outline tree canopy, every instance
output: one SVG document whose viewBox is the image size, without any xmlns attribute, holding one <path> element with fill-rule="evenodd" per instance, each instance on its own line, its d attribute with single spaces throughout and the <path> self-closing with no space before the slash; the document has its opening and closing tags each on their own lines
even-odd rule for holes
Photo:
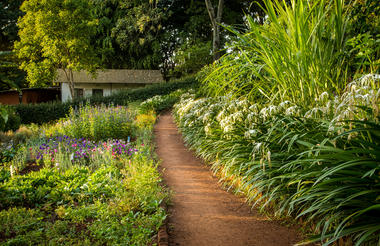
<svg viewBox="0 0 380 246">
<path fill-rule="evenodd" d="M 57 68 L 76 70 L 86 69 L 93 72 L 96 67 L 122 69 L 161 69 L 166 77 L 171 76 L 182 76 L 183 74 L 196 72 L 201 67 L 211 62 L 211 48 L 209 44 L 212 39 L 212 24 L 204 1 L 172 0 L 77 0 L 46 0 L 42 1 L 34 0 L 25 0 L 21 7 L 21 11 L 17 10 L 17 1 L 7 3 L 8 7 L 0 13 L 15 16 L 9 23 L 15 23 L 12 27 L 13 33 L 19 28 L 20 41 L 16 42 L 14 47 L 18 58 L 22 61 L 21 66 L 27 73 L 27 78 L 30 86 L 50 86 Z M 225 2 L 222 19 L 224 24 L 237 25 L 243 23 L 243 13 L 251 13 L 250 6 L 250 1 L 243 0 Z M 226 41 L 227 31 L 221 28 L 221 46 Z M 15 18 L 20 15 L 25 14 L 19 21 L 17 28 Z M 218 0 L 211 0 L 212 4 L 217 4 Z M 23 0 L 18 0 L 19 5 Z M 191 63 L 188 67 L 185 63 Z"/>
<path fill-rule="evenodd" d="M 21 66 L 27 73 L 27 79 L 32 86 L 42 86 L 50 84 L 54 77 L 57 69 L 60 68 L 69 71 L 68 80 L 71 81 L 70 72 L 74 70 L 78 71 L 83 69 L 91 72 L 95 70 L 98 64 L 96 53 L 94 47 L 91 43 L 91 37 L 96 33 L 97 20 L 92 16 L 89 2 L 86 0 L 25 0 L 20 9 L 26 14 L 19 21 L 19 31 L 20 41 L 15 42 L 15 49 L 19 58 L 23 60 Z M 70 85 L 72 94 L 73 96 L 73 86 Z"/>
</svg>

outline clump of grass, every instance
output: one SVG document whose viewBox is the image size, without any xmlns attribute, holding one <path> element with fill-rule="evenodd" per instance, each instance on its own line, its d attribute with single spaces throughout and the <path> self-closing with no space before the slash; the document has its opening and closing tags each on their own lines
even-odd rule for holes
<svg viewBox="0 0 380 246">
<path fill-rule="evenodd" d="M 346 46 L 346 34 L 349 16 L 344 10 L 344 0 L 321 0 L 317 1 L 293 0 L 289 2 L 264 0 L 262 7 L 267 17 L 263 25 L 256 22 L 253 17 L 247 15 L 247 30 L 243 33 L 229 27 L 225 27 L 237 36 L 237 40 L 228 48 L 233 51 L 199 74 L 209 95 L 217 96 L 231 94 L 237 97 L 245 95 L 254 100 L 279 101 L 289 100 L 295 103 L 300 102 L 305 105 L 314 105 L 314 98 L 325 92 L 332 94 L 340 94 L 346 85 L 346 71 L 347 65 L 343 56 Z"/>
</svg>

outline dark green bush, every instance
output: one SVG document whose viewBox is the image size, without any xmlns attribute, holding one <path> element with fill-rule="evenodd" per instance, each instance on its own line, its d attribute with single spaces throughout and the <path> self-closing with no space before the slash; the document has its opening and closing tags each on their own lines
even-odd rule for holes
<svg viewBox="0 0 380 246">
<path fill-rule="evenodd" d="M 29 124 L 33 123 L 40 124 L 53 121 L 66 116 L 69 112 L 70 106 L 72 106 L 72 103 L 49 102 L 51 103 L 29 104 L 20 104 L 15 106 L 16 112 L 20 115 L 22 124 Z"/>
<path fill-rule="evenodd" d="M 15 110 L 21 118 L 21 124 L 30 124 L 32 123 L 41 124 L 57 120 L 57 119 L 65 117 L 69 112 L 70 107 L 74 107 L 74 108 L 87 103 L 94 105 L 104 104 L 109 105 L 109 104 L 126 106 L 133 101 L 142 101 L 157 95 L 166 95 L 178 89 L 185 88 L 195 87 L 198 85 L 197 80 L 193 77 L 188 77 L 183 79 L 171 82 L 149 85 L 145 87 L 119 91 L 109 96 L 103 97 L 96 96 L 74 100 L 73 102 L 64 103 L 58 102 L 34 104 L 22 104 L 14 106 Z"/>
<path fill-rule="evenodd" d="M 12 107 L 8 106 L 1 105 L 1 109 L 4 114 L 6 118 L 6 120 L 2 117 L 0 120 L 0 131 L 7 131 L 11 130 L 14 131 L 18 129 L 21 123 L 21 121 L 20 117 Z"/>
</svg>

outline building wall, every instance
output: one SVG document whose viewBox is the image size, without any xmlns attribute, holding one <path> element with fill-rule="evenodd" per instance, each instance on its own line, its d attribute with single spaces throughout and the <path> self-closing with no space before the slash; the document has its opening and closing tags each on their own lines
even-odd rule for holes
<svg viewBox="0 0 380 246">
<path fill-rule="evenodd" d="M 135 83 L 116 84 L 112 83 L 75 83 L 74 89 L 83 89 L 83 93 L 84 97 L 88 97 L 92 96 L 92 89 L 103 89 L 103 96 L 108 96 L 120 90 L 125 89 L 137 88 L 140 87 L 145 86 L 145 84 Z M 72 99 L 71 98 L 70 90 L 68 84 L 69 83 L 61 83 L 62 101 L 63 102 L 65 102 Z"/>
<path fill-rule="evenodd" d="M 108 69 L 104 70 L 98 70 L 96 77 L 93 77 L 85 72 L 87 71 L 73 72 L 74 81 L 78 83 L 98 83 L 105 84 L 103 83 L 124 84 L 138 84 L 157 83 L 164 82 L 163 77 L 160 70 L 138 70 L 116 69 Z M 57 72 L 58 74 L 57 79 L 54 81 L 60 83 L 65 82 L 67 83 L 68 81 L 63 70 L 59 69 Z"/>
<path fill-rule="evenodd" d="M 98 70 L 95 78 L 88 74 L 84 71 L 77 72 L 73 72 L 73 75 L 76 89 L 83 89 L 83 96 L 88 97 L 92 95 L 92 89 L 103 89 L 103 96 L 108 96 L 118 90 L 122 89 L 140 87 L 144 86 L 148 84 L 160 83 L 164 81 L 160 70 L 137 70 L 115 69 L 108 69 L 106 70 Z M 58 76 L 55 82 L 61 84 L 62 94 L 61 98 L 63 102 L 71 100 L 71 96 L 69 88 L 67 79 L 63 70 L 59 68 L 58 72 Z"/>
<path fill-rule="evenodd" d="M 0 104 L 11 105 L 19 104 L 19 93 L 16 91 L 3 91 L 5 92 L 0 92 Z"/>
<path fill-rule="evenodd" d="M 59 88 L 29 88 L 25 89 L 21 89 L 21 103 L 25 104 L 34 103 L 39 103 L 53 101 L 60 100 L 60 97 L 61 93 Z M 6 91 L 0 92 L 0 104 L 13 105 L 19 104 L 20 102 L 20 95 L 18 91 L 14 90 L 10 91 Z"/>
</svg>

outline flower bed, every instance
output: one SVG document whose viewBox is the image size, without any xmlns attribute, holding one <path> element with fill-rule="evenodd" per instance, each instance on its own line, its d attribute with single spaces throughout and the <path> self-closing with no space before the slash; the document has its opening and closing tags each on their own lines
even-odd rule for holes
<svg viewBox="0 0 380 246">
<path fill-rule="evenodd" d="M 21 145 L 12 160 L 0 167 L 0 244 L 9 245 L 39 244 L 80 245 L 145 245 L 149 244 L 166 216 L 160 205 L 167 196 L 166 192 L 160 185 L 160 176 L 156 169 L 157 163 L 153 157 L 153 148 L 151 144 L 152 126 L 155 120 L 155 115 L 141 115 L 121 107 L 109 108 L 84 106 L 55 125 L 43 126 L 44 134 Z M 129 127 L 110 130 L 112 122 L 125 122 Z M 65 125 L 69 120 L 77 125 Z M 130 142 L 132 134 L 136 141 Z M 114 138 L 118 135 L 121 139 Z"/>
<path fill-rule="evenodd" d="M 351 240 L 360 245 L 374 245 L 380 240 L 379 209 L 380 158 L 379 119 L 378 111 L 375 110 L 378 104 L 379 89 L 373 90 L 365 82 L 361 83 L 352 82 L 348 87 L 347 92 L 331 101 L 317 98 L 318 107 L 310 109 L 287 102 L 274 105 L 252 104 L 246 99 L 232 99 L 228 97 L 196 98 L 192 95 L 183 95 L 181 102 L 175 106 L 174 114 L 185 141 L 202 157 L 210 162 L 214 171 L 220 173 L 228 185 L 245 194 L 250 202 L 262 208 L 271 208 L 277 216 L 291 216 L 302 219 L 315 235 L 311 240 L 322 242 L 326 245 L 342 239 Z"/>
</svg>

